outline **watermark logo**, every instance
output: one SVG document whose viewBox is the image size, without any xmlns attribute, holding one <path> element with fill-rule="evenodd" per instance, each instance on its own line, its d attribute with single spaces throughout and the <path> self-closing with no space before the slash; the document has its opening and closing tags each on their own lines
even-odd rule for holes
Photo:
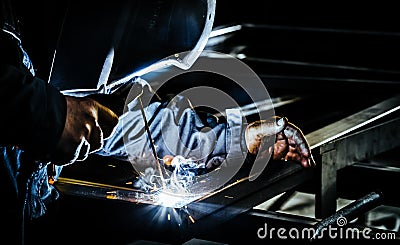
<svg viewBox="0 0 400 245">
<path fill-rule="evenodd" d="M 269 227 L 267 223 L 264 223 L 264 226 L 259 228 L 257 231 L 257 237 L 260 239 L 304 239 L 308 240 L 329 239 L 359 239 L 392 240 L 396 239 L 396 232 L 372 232 L 373 230 L 371 228 L 367 227 L 360 228 L 347 226 L 349 220 L 342 216 L 336 219 L 336 225 L 331 225 L 311 227 L 301 227 L 303 228 L 295 227 L 290 228 L 282 227 Z"/>
<path fill-rule="evenodd" d="M 346 226 L 347 224 L 347 219 L 344 217 L 343 216 L 339 217 L 336 221 L 336 224 L 340 227 Z"/>
</svg>

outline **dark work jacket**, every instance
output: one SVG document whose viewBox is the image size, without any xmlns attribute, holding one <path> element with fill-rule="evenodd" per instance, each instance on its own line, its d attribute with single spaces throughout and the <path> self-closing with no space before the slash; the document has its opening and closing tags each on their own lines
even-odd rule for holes
<svg viewBox="0 0 400 245">
<path fill-rule="evenodd" d="M 64 127 L 66 114 L 66 102 L 64 96 L 55 88 L 40 78 L 36 77 L 30 59 L 22 47 L 22 43 L 19 34 L 16 30 L 13 21 L 6 16 L 3 4 L 0 14 L 1 27 L 0 34 L 0 103 L 2 115 L 0 122 L 1 133 L 0 138 L 0 188 L 2 195 L 2 204 L 6 213 L 2 217 L 1 237 L 13 244 L 24 243 L 24 230 L 26 221 L 41 217 L 46 211 L 47 204 L 58 198 L 58 192 L 49 184 L 48 179 L 47 169 L 51 155 L 61 136 Z"/>
</svg>

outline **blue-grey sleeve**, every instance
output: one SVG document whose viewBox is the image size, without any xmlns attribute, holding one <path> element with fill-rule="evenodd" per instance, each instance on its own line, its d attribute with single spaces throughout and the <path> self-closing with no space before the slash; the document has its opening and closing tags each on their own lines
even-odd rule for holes
<svg viewBox="0 0 400 245">
<path fill-rule="evenodd" d="M 209 170 L 216 168 L 226 159 L 229 153 L 232 157 L 243 157 L 247 151 L 244 144 L 242 116 L 240 111 L 236 109 L 227 109 L 225 118 L 217 118 L 211 114 L 200 117 L 187 98 L 178 95 L 169 101 L 152 100 L 154 94 L 149 84 L 139 77 L 136 82 L 138 92 L 127 105 L 127 109 L 121 117 L 115 134 L 105 142 L 103 149 L 97 154 L 115 157 L 131 161 L 139 171 L 146 169 L 146 162 L 154 161 L 154 157 L 149 136 L 146 131 L 146 121 L 153 141 L 159 162 L 166 155 L 179 156 L 194 159 L 205 168 Z M 142 109 L 145 115 L 143 118 Z"/>
</svg>

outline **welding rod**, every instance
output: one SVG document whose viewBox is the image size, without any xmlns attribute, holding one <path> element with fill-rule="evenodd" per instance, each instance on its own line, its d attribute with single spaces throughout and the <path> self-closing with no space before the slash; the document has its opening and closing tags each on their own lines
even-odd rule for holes
<svg viewBox="0 0 400 245">
<path fill-rule="evenodd" d="M 163 173 L 159 160 L 154 144 L 153 138 L 152 138 L 148 123 L 144 110 L 142 101 L 140 96 L 139 95 L 138 99 L 140 103 L 140 108 L 145 125 L 145 129 L 149 138 L 150 143 L 153 155 L 155 159 L 160 176 L 163 187 L 165 187 L 165 182 Z"/>
</svg>

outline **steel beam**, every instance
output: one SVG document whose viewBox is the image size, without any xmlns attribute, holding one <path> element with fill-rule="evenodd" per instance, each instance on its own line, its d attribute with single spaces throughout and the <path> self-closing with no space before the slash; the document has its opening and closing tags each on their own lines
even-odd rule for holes
<svg viewBox="0 0 400 245">
<path fill-rule="evenodd" d="M 400 118 L 396 118 L 389 121 L 366 129 L 348 136 L 323 145 L 320 149 L 322 157 L 320 188 L 317 194 L 316 205 L 316 217 L 326 217 L 336 212 L 336 200 L 337 196 L 336 183 L 337 171 L 345 167 L 360 161 L 366 160 L 376 155 L 400 146 Z"/>
<path fill-rule="evenodd" d="M 255 181 L 249 181 L 248 177 L 238 179 L 220 190 L 199 200 L 189 203 L 186 207 L 188 212 L 193 218 L 194 222 L 188 223 L 184 234 L 189 237 L 201 236 L 203 232 L 205 232 L 227 221 L 232 219 L 241 214 L 250 210 L 255 206 L 260 204 L 277 195 L 295 188 L 310 179 L 315 173 L 314 169 L 304 169 L 298 164 L 293 162 L 271 161 L 263 173 Z"/>
</svg>

